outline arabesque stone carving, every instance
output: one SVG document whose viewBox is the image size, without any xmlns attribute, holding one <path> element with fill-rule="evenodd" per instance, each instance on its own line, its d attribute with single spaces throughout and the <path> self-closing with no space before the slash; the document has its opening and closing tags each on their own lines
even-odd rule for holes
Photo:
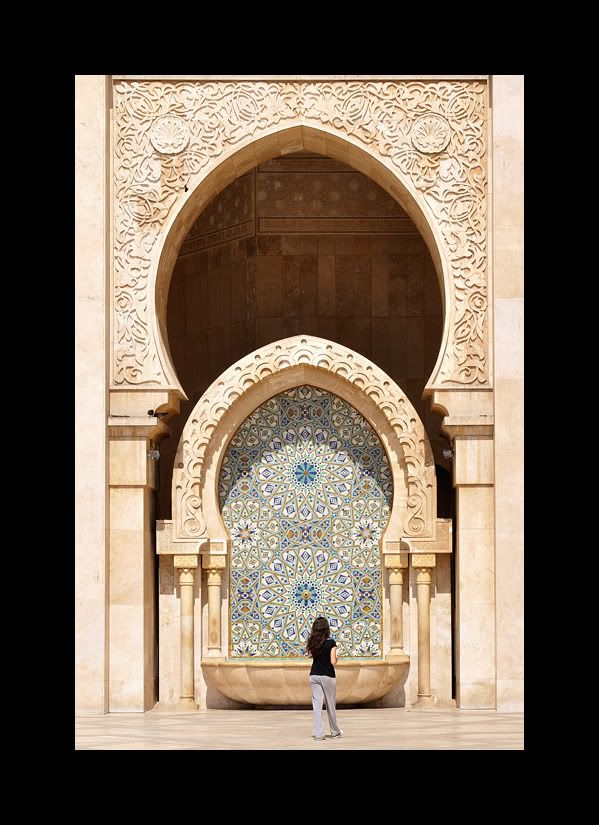
<svg viewBox="0 0 599 825">
<path fill-rule="evenodd" d="M 416 149 L 426 154 L 430 154 L 440 152 L 444 150 L 449 142 L 451 137 L 451 130 L 446 120 L 438 115 L 426 115 L 417 119 L 413 125 L 411 134 L 412 142 Z"/>
<path fill-rule="evenodd" d="M 171 117 L 164 117 L 155 121 L 150 132 L 150 140 L 154 148 L 159 152 L 163 154 L 176 154 L 184 150 L 188 144 L 190 135 L 187 125 L 183 119 Z"/>
<path fill-rule="evenodd" d="M 173 541 L 203 540 L 208 538 L 201 494 L 205 471 L 204 460 L 207 448 L 217 426 L 232 404 L 252 386 L 280 371 L 297 365 L 308 364 L 324 369 L 355 385 L 379 407 L 394 430 L 400 443 L 407 472 L 407 512 L 404 522 L 404 534 L 409 537 L 432 535 L 432 497 L 435 492 L 434 464 L 424 427 L 412 405 L 396 384 L 372 362 L 345 347 L 311 336 L 297 336 L 266 346 L 243 358 L 217 378 L 200 399 L 189 418 L 181 437 L 173 475 Z"/>
<path fill-rule="evenodd" d="M 203 82 L 117 81 L 114 86 L 114 347 L 113 386 L 165 386 L 167 382 L 153 330 L 154 297 L 148 289 L 155 250 L 170 214 L 184 191 L 194 187 L 227 150 L 278 128 L 311 125 L 360 143 L 368 154 L 379 159 L 401 179 L 436 226 L 451 271 L 449 316 L 450 332 L 436 384 L 447 386 L 488 386 L 486 192 L 486 84 L 480 81 L 330 82 Z"/>
</svg>

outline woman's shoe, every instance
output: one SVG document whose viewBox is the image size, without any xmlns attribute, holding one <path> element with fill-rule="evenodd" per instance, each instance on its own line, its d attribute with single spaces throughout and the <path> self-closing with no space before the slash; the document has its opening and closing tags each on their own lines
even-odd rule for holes
<svg viewBox="0 0 599 825">
<path fill-rule="evenodd" d="M 331 738 L 338 738 L 343 736 L 343 730 L 340 729 L 338 733 L 333 735 L 332 733 L 330 737 Z"/>
</svg>

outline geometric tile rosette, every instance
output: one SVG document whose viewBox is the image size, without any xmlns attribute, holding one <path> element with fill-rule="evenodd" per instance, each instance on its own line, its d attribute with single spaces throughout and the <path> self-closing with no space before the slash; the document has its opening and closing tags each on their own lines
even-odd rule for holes
<svg viewBox="0 0 599 825">
<path fill-rule="evenodd" d="M 381 559 L 379 542 L 389 519 L 393 492 L 392 476 L 385 450 L 369 423 L 348 403 L 323 389 L 302 385 L 272 397 L 248 416 L 232 438 L 223 460 L 219 480 L 219 495 L 223 518 L 232 538 L 230 573 L 231 657 L 288 658 L 301 656 L 314 618 L 319 615 L 327 616 L 341 655 L 348 657 L 382 657 Z"/>
</svg>

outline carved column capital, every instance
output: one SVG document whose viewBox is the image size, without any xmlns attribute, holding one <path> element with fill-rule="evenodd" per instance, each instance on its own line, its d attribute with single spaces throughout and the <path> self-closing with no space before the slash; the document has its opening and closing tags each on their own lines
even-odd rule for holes
<svg viewBox="0 0 599 825">
<path fill-rule="evenodd" d="M 431 568 L 436 567 L 436 558 L 435 554 L 414 554 L 411 556 L 412 566 L 417 572 L 417 583 L 431 583 Z"/>
<path fill-rule="evenodd" d="M 179 585 L 193 585 L 194 581 L 194 574 L 195 570 L 198 566 L 198 556 L 192 555 L 174 555 L 174 567 L 179 571 Z"/>
<path fill-rule="evenodd" d="M 389 583 L 393 585 L 398 584 L 400 585 L 404 583 L 403 576 L 403 572 L 408 566 L 408 554 L 389 554 L 384 556 L 384 565 L 389 571 Z"/>
<path fill-rule="evenodd" d="M 202 556 L 202 567 L 206 572 L 208 585 L 220 585 L 222 581 L 221 573 L 226 567 L 226 556 L 222 555 L 213 555 L 211 554 Z"/>
<path fill-rule="evenodd" d="M 206 570 L 222 570 L 226 568 L 226 556 L 222 555 L 206 554 L 202 556 L 202 568 Z"/>
<path fill-rule="evenodd" d="M 174 566 L 178 569 L 194 569 L 198 567 L 198 555 L 185 555 L 174 555 Z"/>
<path fill-rule="evenodd" d="M 206 574 L 207 581 L 208 585 L 221 585 L 222 581 L 221 569 L 207 569 Z"/>
<path fill-rule="evenodd" d="M 432 554 L 412 554 L 412 567 L 436 567 L 436 555 L 431 553 Z"/>
<path fill-rule="evenodd" d="M 384 566 L 388 568 L 404 568 L 404 569 L 408 567 L 408 554 L 389 554 L 384 556 Z"/>
</svg>

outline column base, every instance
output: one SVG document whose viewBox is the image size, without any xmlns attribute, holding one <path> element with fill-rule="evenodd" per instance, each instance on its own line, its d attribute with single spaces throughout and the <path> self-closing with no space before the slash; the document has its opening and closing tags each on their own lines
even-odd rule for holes
<svg viewBox="0 0 599 825">
<path fill-rule="evenodd" d="M 177 704 L 174 709 L 187 710 L 198 710 L 198 705 L 193 698 L 184 697 L 186 698 L 181 698 Z"/>
<path fill-rule="evenodd" d="M 419 696 L 416 702 L 411 707 L 419 709 L 428 708 L 435 708 L 435 702 L 433 696 Z"/>
</svg>

